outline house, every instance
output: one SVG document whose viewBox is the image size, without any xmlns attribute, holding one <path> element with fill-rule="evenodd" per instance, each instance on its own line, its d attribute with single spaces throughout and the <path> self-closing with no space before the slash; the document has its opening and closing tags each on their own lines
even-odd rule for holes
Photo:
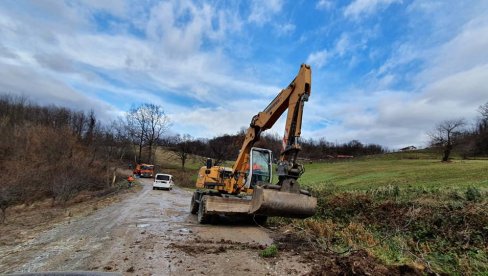
<svg viewBox="0 0 488 276">
<path fill-rule="evenodd" d="M 406 151 L 412 151 L 417 149 L 417 147 L 413 146 L 409 146 L 407 147 L 402 148 L 399 150 L 403 152 Z"/>
</svg>

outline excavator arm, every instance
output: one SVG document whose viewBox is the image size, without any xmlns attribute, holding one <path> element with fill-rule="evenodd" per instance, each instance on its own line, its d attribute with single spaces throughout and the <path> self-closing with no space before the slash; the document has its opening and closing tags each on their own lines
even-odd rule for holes
<svg viewBox="0 0 488 276">
<path fill-rule="evenodd" d="M 252 119 L 238 157 L 233 168 L 234 173 L 237 177 L 237 189 L 241 190 L 245 184 L 244 178 L 249 167 L 249 157 L 250 151 L 254 144 L 259 140 L 261 132 L 271 128 L 286 110 L 288 110 L 283 141 L 282 149 L 278 166 L 278 174 L 280 178 L 279 184 L 287 177 L 298 178 L 301 166 L 296 163 L 297 154 L 300 150 L 299 139 L 301 132 L 302 118 L 304 102 L 308 101 L 311 90 L 311 70 L 309 65 L 302 64 L 298 73 L 294 80 L 289 84 L 287 88 L 283 89 L 265 109 L 257 114 Z"/>
</svg>

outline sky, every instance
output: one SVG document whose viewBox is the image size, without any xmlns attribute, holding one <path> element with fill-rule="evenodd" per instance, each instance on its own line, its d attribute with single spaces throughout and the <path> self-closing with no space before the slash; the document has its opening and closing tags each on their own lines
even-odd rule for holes
<svg viewBox="0 0 488 276">
<path fill-rule="evenodd" d="M 312 92 L 303 114 L 302 137 L 341 143 L 356 139 L 364 143 L 381 144 L 393 150 L 410 145 L 426 147 L 428 140 L 427 132 L 442 120 L 464 118 L 469 121 L 476 120 L 478 106 L 488 101 L 488 1 L 423 0 L 419 1 L 393 0 L 312 1 L 298 0 L 195 1 L 111 0 L 5 0 L 0 2 L 0 94 L 26 95 L 34 103 L 63 106 L 78 110 L 94 110 L 103 123 L 123 115 L 131 106 L 146 103 L 160 104 L 171 119 L 171 133 L 189 134 L 196 138 L 208 138 L 227 133 L 232 134 L 248 126 L 252 116 L 263 110 L 275 96 L 293 80 L 303 62 L 312 66 Z M 283 118 L 269 132 L 283 134 L 284 122 Z"/>
</svg>

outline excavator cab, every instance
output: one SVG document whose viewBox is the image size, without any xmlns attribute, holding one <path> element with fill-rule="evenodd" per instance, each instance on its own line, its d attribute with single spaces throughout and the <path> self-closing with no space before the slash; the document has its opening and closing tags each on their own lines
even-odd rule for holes
<svg viewBox="0 0 488 276">
<path fill-rule="evenodd" d="M 258 183 L 263 184 L 267 184 L 271 183 L 272 179 L 272 152 L 267 149 L 252 147 L 250 153 L 249 167 L 249 171 L 247 174 L 245 186 L 247 188 L 254 188 Z"/>
</svg>

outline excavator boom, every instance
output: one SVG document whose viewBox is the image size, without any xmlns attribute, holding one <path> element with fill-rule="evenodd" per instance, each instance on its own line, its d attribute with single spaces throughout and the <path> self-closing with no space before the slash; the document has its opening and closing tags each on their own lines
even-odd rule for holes
<svg viewBox="0 0 488 276">
<path fill-rule="evenodd" d="M 304 218 L 311 216 L 316 212 L 317 200 L 309 192 L 301 189 L 298 180 L 303 171 L 302 165 L 297 162 L 297 155 L 300 150 L 299 139 L 301 133 L 302 119 L 304 104 L 309 98 L 311 91 L 311 71 L 310 66 L 302 64 L 297 75 L 291 83 L 277 95 L 267 107 L 256 115 L 252 119 L 237 159 L 232 168 L 213 167 L 209 164 L 201 168 L 197 182 L 197 188 L 211 189 L 211 192 L 200 190 L 195 193 L 192 200 L 191 213 L 199 213 L 199 222 L 206 221 L 209 215 L 222 214 L 230 215 L 237 214 L 258 215 L 262 217 L 273 216 Z M 285 111 L 288 111 L 286 121 L 282 148 L 277 166 L 278 183 L 272 185 L 272 158 L 270 150 L 255 148 L 254 144 L 258 141 L 262 132 L 272 127 Z"/>
</svg>

